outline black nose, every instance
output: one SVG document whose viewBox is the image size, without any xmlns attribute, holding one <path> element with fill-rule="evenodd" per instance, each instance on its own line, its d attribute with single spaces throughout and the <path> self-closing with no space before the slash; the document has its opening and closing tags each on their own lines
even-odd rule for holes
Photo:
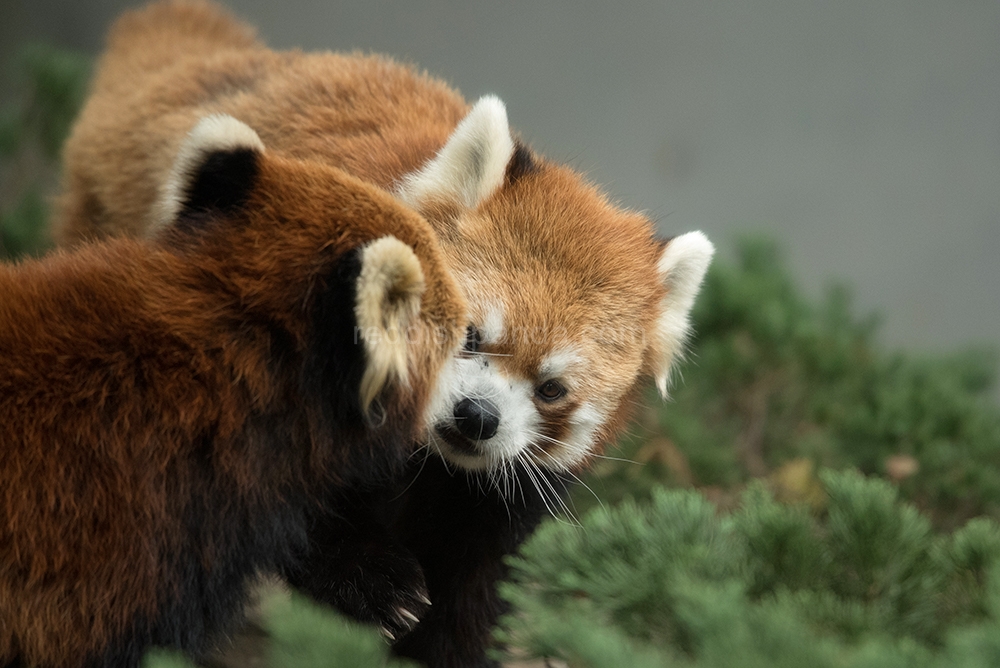
<svg viewBox="0 0 1000 668">
<path fill-rule="evenodd" d="M 470 440 L 486 440 L 492 438 L 497 432 L 500 422 L 500 411 L 490 400 L 479 398 L 465 398 L 456 405 L 453 412 L 456 422 L 456 426 L 460 433 Z"/>
</svg>

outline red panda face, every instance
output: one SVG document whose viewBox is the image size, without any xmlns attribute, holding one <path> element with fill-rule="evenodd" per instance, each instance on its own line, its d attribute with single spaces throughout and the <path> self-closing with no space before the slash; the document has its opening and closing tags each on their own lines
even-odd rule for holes
<svg viewBox="0 0 1000 668">
<path fill-rule="evenodd" d="M 568 169 L 542 161 L 511 140 L 501 102 L 487 97 L 476 105 L 435 159 L 400 183 L 399 194 L 434 220 L 445 252 L 469 303 L 470 321 L 463 351 L 443 372 L 430 409 L 427 443 L 446 459 L 466 469 L 502 472 L 517 464 L 560 471 L 580 470 L 622 428 L 642 377 L 652 376 L 665 395 L 669 370 L 687 335 L 689 312 L 714 248 L 700 232 L 690 233 L 665 243 L 655 239 L 653 226 L 646 217 L 614 207 L 598 191 Z"/>
</svg>

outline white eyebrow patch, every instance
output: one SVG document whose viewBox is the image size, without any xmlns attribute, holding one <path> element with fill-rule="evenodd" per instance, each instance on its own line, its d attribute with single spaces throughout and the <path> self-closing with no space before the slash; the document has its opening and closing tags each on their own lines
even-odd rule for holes
<svg viewBox="0 0 1000 668">
<path fill-rule="evenodd" d="M 494 344 L 503 339 L 505 331 L 504 322 L 504 312 L 501 304 L 494 304 L 486 308 L 483 319 L 478 327 L 483 343 Z"/>
<path fill-rule="evenodd" d="M 571 346 L 563 348 L 560 348 L 553 351 L 543 359 L 539 367 L 539 375 L 540 379 L 549 379 L 561 377 L 574 368 L 583 364 L 584 360 L 582 355 L 578 348 Z"/>
</svg>

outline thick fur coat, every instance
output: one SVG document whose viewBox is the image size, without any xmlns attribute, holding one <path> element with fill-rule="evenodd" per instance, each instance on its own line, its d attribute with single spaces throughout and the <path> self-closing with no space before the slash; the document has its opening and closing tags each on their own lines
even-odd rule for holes
<svg viewBox="0 0 1000 668">
<path fill-rule="evenodd" d="M 86 105 L 66 147 L 65 187 L 60 214 L 62 243 L 121 233 L 144 235 L 162 225 L 161 196 L 175 149 L 189 126 L 207 114 L 228 113 L 255 129 L 273 153 L 342 169 L 364 181 L 389 190 L 428 218 L 470 307 L 466 348 L 446 366 L 430 406 L 429 427 L 420 439 L 429 456 L 415 459 L 395 482 L 339 499 L 339 513 L 313 526 L 303 568 L 286 573 L 293 583 L 356 617 L 376 623 L 395 641 L 396 651 L 434 666 L 492 666 L 486 655 L 491 629 L 503 607 L 494 589 L 504 561 L 546 512 L 558 509 L 565 479 L 582 471 L 623 428 L 645 380 L 651 378 L 663 394 L 688 333 L 688 316 L 714 248 L 698 231 L 661 241 L 648 217 L 618 208 L 576 172 L 535 154 L 510 131 L 503 102 L 490 95 L 471 105 L 441 81 L 382 56 L 269 51 L 249 28 L 211 4 L 173 0 L 124 14 L 112 29 Z"/>
<path fill-rule="evenodd" d="M 252 131 L 231 118 L 213 117 L 203 122 L 182 142 L 171 181 L 170 218 L 153 239 L 104 241 L 13 265 L 0 265 L 0 644 L 0 665 L 42 667 L 137 666 L 149 645 L 163 645 L 198 654 L 241 613 L 249 585 L 260 572 L 287 569 L 303 551 L 309 526 L 332 493 L 386 477 L 411 454 L 436 373 L 460 344 L 465 325 L 464 302 L 443 263 L 427 223 L 384 192 L 335 169 L 268 155 Z"/>
</svg>

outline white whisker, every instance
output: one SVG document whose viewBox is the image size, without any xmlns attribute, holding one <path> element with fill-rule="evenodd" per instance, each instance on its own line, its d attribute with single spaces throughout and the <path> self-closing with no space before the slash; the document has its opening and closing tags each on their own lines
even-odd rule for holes
<svg viewBox="0 0 1000 668">
<path fill-rule="evenodd" d="M 614 457 L 592 453 L 588 453 L 589 457 L 638 465 L 642 467 L 643 463 L 625 458 Z M 572 446 L 564 441 L 536 432 L 528 431 L 530 435 L 547 441 L 559 445 L 569 448 Z M 549 456 L 555 464 L 556 460 L 548 453 L 543 453 Z"/>
<path fill-rule="evenodd" d="M 601 459 L 612 461 L 621 462 L 641 466 L 645 463 L 625 458 L 614 457 L 592 453 L 589 456 L 596 458 Z"/>
<path fill-rule="evenodd" d="M 431 455 L 428 443 L 424 444 L 413 452 L 409 459 L 412 459 L 418 452 L 423 452 L 424 456 L 422 461 L 420 467 L 413 477 L 413 478 L 399 494 L 392 498 L 391 501 L 399 500 L 414 484 L 424 469 L 428 460 Z"/>
<path fill-rule="evenodd" d="M 436 436 L 432 429 L 428 433 L 428 445 L 433 444 L 433 445 L 442 461 L 447 473 L 453 476 L 453 472 L 449 465 L 449 463 L 444 455 L 444 450 L 442 449 Z"/>
<path fill-rule="evenodd" d="M 567 470 L 562 472 L 566 475 L 570 476 L 575 482 L 587 490 L 595 499 L 602 509 L 606 509 L 602 500 L 590 486 L 585 483 L 582 479 L 571 471 Z M 541 451 L 541 454 L 551 458 L 551 454 Z"/>
<path fill-rule="evenodd" d="M 565 503 L 535 463 L 528 458 L 522 460 L 525 465 L 524 469 L 544 504 L 551 517 L 555 520 L 572 526 L 579 527 L 579 523 L 575 521 L 576 519 L 569 510 Z M 562 507 L 564 513 L 568 515 L 572 521 L 568 521 L 559 515 L 556 508 L 556 504 Z M 539 484 L 539 477 L 553 496 L 551 500 L 546 492 L 546 488 Z"/>
<path fill-rule="evenodd" d="M 536 467 L 540 477 L 552 494 L 553 498 L 559 505 L 564 513 L 571 521 L 570 523 L 580 527 L 579 520 L 571 510 L 562 495 L 557 491 L 552 483 L 546 475 L 539 469 L 537 469 L 537 464 L 532 461 L 532 466 Z"/>
<path fill-rule="evenodd" d="M 526 500 L 523 486 L 520 482 L 520 477 L 516 475 L 516 468 L 517 462 L 511 462 L 511 469 L 515 485 L 515 491 L 519 491 L 522 505 L 526 505 Z M 527 455 L 524 453 L 518 453 L 518 461 Z"/>
<path fill-rule="evenodd" d="M 561 470 L 556 475 L 565 474 L 571 476 L 575 482 L 584 487 L 595 499 L 602 508 L 604 508 L 603 502 L 597 494 L 578 476 L 571 471 L 562 468 L 558 460 L 552 455 L 533 442 L 530 446 L 532 450 L 532 455 L 545 457 Z M 565 446 L 566 444 L 559 440 L 531 430 L 527 432 L 534 437 L 540 438 L 551 442 Z M 573 517 L 574 514 L 567 509 L 566 513 Z"/>
</svg>

